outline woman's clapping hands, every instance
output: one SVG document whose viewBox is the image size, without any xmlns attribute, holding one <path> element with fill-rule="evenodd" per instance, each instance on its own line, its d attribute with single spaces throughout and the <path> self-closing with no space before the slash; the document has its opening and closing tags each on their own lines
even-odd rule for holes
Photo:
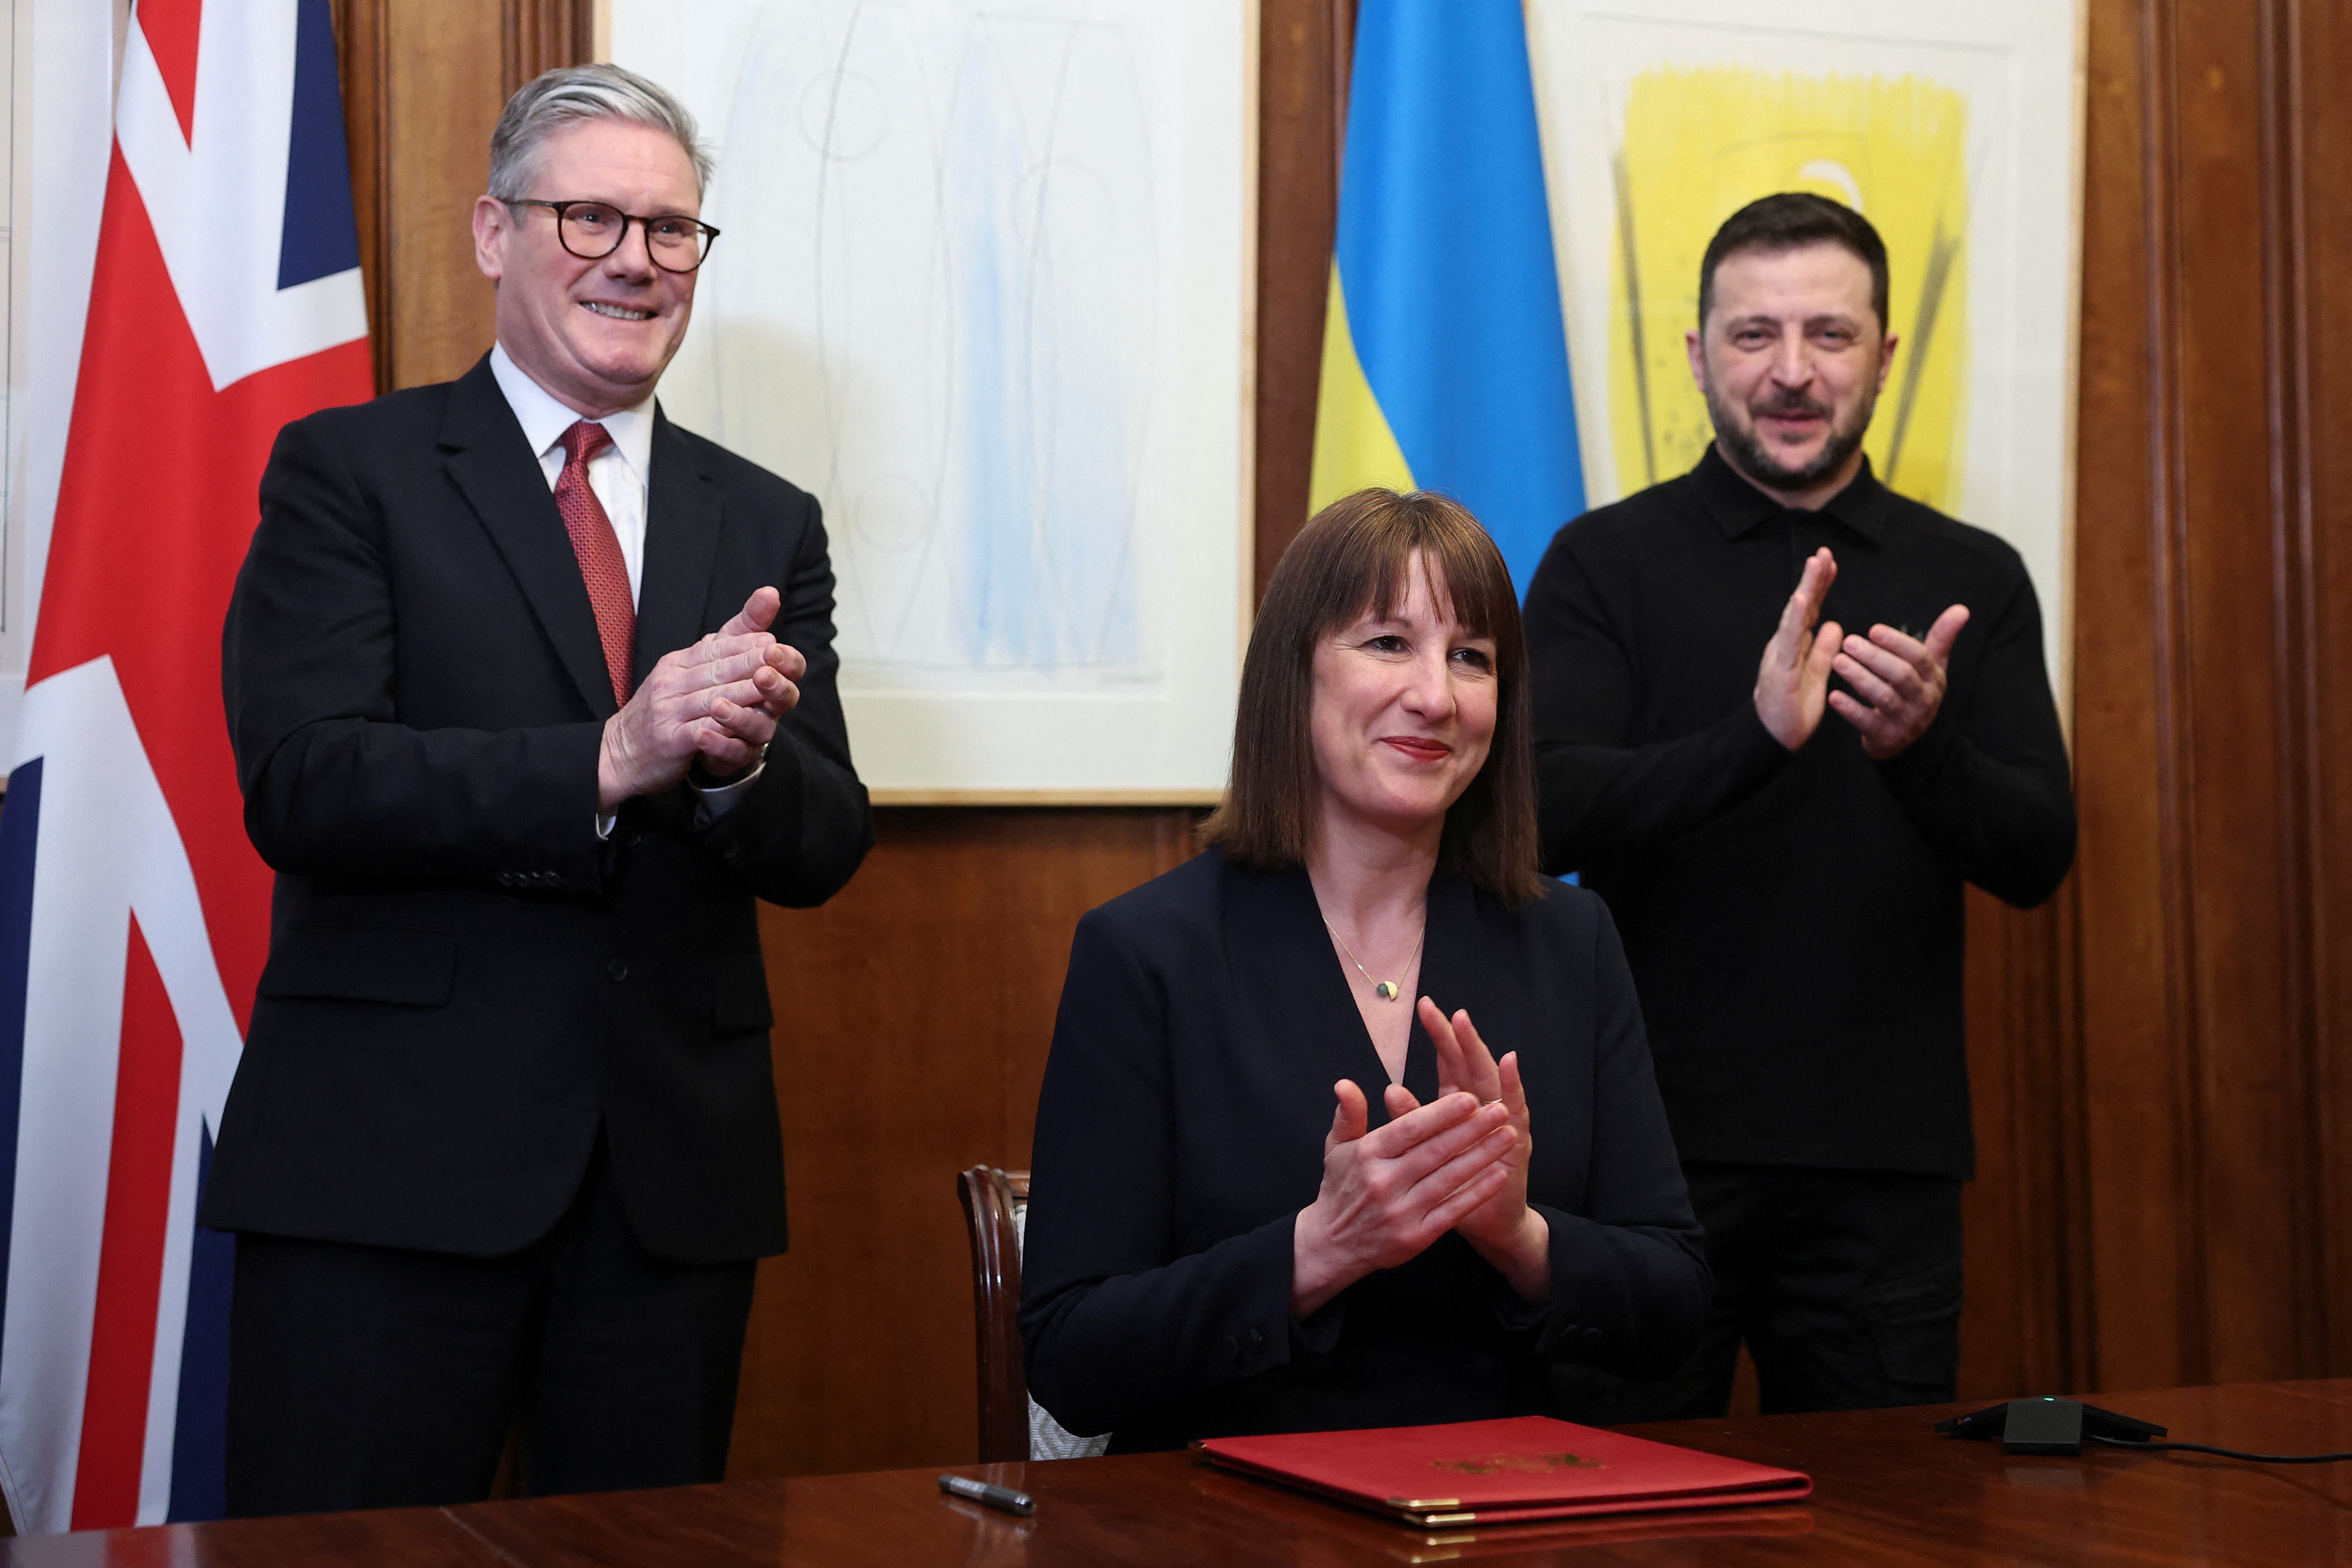
<svg viewBox="0 0 2352 1568">
<path fill-rule="evenodd" d="M 1344 1079 L 1335 1085 L 1337 1106 L 1325 1145 L 1323 1179 L 1317 1200 L 1299 1214 L 1294 1231 L 1293 1315 L 1303 1320 L 1365 1274 L 1407 1261 L 1505 1189 L 1514 1177 L 1507 1156 L 1518 1138 L 1502 1104 L 1481 1105 L 1471 1092 L 1447 1093 L 1424 1108 L 1403 1088 L 1391 1085 L 1383 1096 L 1392 1119 L 1376 1132 L 1368 1132 L 1368 1104 L 1359 1085 Z"/>
<path fill-rule="evenodd" d="M 1435 1051 L 1441 1097 L 1425 1107 L 1402 1085 L 1388 1085 L 1383 1095 L 1391 1121 L 1368 1134 L 1368 1106 L 1360 1088 L 1348 1080 L 1334 1085 L 1338 1103 L 1325 1145 L 1323 1182 L 1316 1202 L 1300 1213 L 1294 1234 L 1293 1314 L 1302 1320 L 1365 1274 L 1408 1261 L 1449 1229 L 1455 1229 L 1529 1301 L 1549 1296 L 1549 1225 L 1527 1202 L 1532 1126 L 1516 1051 L 1496 1060 L 1465 1010 L 1447 1017 L 1425 996 L 1418 1002 L 1419 1019 Z"/>
</svg>

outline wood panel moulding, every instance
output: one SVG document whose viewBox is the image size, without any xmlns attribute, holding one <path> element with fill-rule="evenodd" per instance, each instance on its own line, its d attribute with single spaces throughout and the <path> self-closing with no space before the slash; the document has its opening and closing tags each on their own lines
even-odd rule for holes
<svg viewBox="0 0 2352 1568">
<path fill-rule="evenodd" d="M 385 131 L 386 26 L 383 0 L 332 0 L 332 17 L 338 42 L 340 78 L 352 173 L 352 193 L 376 391 L 388 392 L 392 324 L 389 299 L 387 194 L 389 142 Z"/>
<path fill-rule="evenodd" d="M 2121 1207 L 2091 1201 L 2083 1219 L 2094 1303 L 2095 1359 L 2076 1386 L 2099 1387 L 2112 1366 L 2165 1367 L 2151 1383 L 2170 1384 L 2179 1358 L 2181 1238 L 2171 1218 L 2178 1206 L 2180 1131 L 2172 1113 L 2188 1080 L 2170 1020 L 2181 1012 L 2167 991 L 2164 816 L 2156 782 L 2159 672 L 2155 619 L 2159 497 L 2172 493 L 2160 388 L 2169 381 L 2157 250 L 2146 213 L 2158 196 L 2147 59 L 2155 20 L 2132 0 L 2096 0 L 2089 28 L 2080 368 L 2075 638 L 2075 785 L 2082 834 L 2072 885 L 2083 934 L 2081 990 L 2083 1071 L 2099 1088 L 2086 1099 L 2084 1136 L 2099 1191 L 2133 1187 L 2161 1199 Z M 2115 1323 L 2097 1312 L 2097 1302 L 2134 1299 L 2140 1311 Z"/>
<path fill-rule="evenodd" d="M 2305 129 L 2313 105 L 2305 82 L 2310 30 L 2336 8 L 2270 1 L 2258 8 L 2264 319 L 2269 392 L 2268 658 L 2275 882 L 2268 892 L 2268 925 L 2278 936 L 2272 957 L 2276 997 L 2274 1103 L 2259 1108 L 2285 1126 L 2288 1157 L 2271 1176 L 2285 1186 L 2273 1197 L 2281 1218 L 2284 1277 L 2267 1281 L 2283 1300 L 2283 1334 L 2296 1369 L 2332 1367 L 2324 1187 L 2327 1176 L 2326 1124 L 2316 1098 L 2326 1045 L 2317 1013 L 2318 947 L 2325 913 L 2317 902 L 2315 869 L 2320 845 L 2314 760 L 2325 710 L 2312 648 L 2320 603 L 2315 592 L 2312 363 L 2317 343 L 2312 314 L 2310 222 L 2315 202 L 2341 201 L 2346 187 L 2315 188 Z M 2260 1155 L 2259 1133 L 2245 1138 L 2249 1155 Z M 2326 258 L 2339 265 L 2352 255 L 2338 248 Z M 2229 1376 L 2234 1362 L 2224 1356 L 2220 1375 Z"/>
<path fill-rule="evenodd" d="M 2313 1216 L 2326 1366 L 2352 1371 L 2352 549 L 2347 547 L 2346 523 L 2352 510 L 2352 96 L 2341 90 L 2340 63 L 2352 57 L 2352 13 L 2341 6 L 2309 6 L 2294 13 L 2299 37 L 2285 64 L 2298 144 L 2291 176 L 2297 196 L 2300 424 L 2303 465 L 2292 536 L 2298 620 L 2285 633 L 2292 723 L 2304 741 L 2294 811 L 2305 838 L 2305 852 L 2290 858 L 2303 874 L 2287 893 L 2308 967 L 2305 1027 L 2315 1043 L 2305 1133 L 2317 1154 Z"/>
<path fill-rule="evenodd" d="M 1967 890 L 1966 1019 L 1978 1175 L 1962 1197 L 1967 1288 L 1962 1318 L 1958 1397 L 1991 1399 L 2026 1390 L 2075 1388 L 2090 1361 L 2088 1312 L 2077 1258 L 2083 1243 L 2083 1173 L 2078 1160 L 2083 1088 L 2070 1040 L 2069 972 L 2074 903 L 2070 887 L 2043 908 L 2019 912 L 1975 888 Z"/>
<path fill-rule="evenodd" d="M 1256 589 L 1261 594 L 1282 554 L 1307 519 L 1313 437 L 1345 127 L 1345 89 L 1351 57 L 1355 0 L 1260 0 L 1260 40 L 1257 323 L 1255 516 Z"/>
<path fill-rule="evenodd" d="M 499 6 L 454 0 L 333 0 L 362 267 L 378 389 L 385 391 L 451 379 L 467 369 L 493 340 L 493 295 L 473 263 L 468 213 L 486 183 L 489 134 L 510 88 L 539 69 L 583 55 L 591 6 L 544 0 L 507 0 Z"/>
<path fill-rule="evenodd" d="M 504 95 L 508 95 L 547 69 L 583 62 L 595 58 L 595 0 L 502 0 L 505 22 L 502 57 Z"/>
</svg>

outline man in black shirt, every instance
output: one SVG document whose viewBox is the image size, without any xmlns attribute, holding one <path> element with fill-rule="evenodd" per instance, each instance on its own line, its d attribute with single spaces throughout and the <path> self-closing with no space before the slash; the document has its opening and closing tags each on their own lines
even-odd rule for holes
<svg viewBox="0 0 2352 1568">
<path fill-rule="evenodd" d="M 1717 435 L 1696 470 L 1573 521 L 1550 546 L 1528 594 L 1545 866 L 1580 873 L 1612 904 L 1637 981 L 1664 1100 L 1706 1239 L 1717 1295 L 1705 1343 L 1692 1363 L 1665 1383 L 1643 1387 L 1582 1375 L 1561 1393 L 1570 1414 L 1603 1422 L 1719 1414 L 1727 1408 L 1739 1341 L 1749 1343 L 1766 1412 L 1951 1400 L 1960 1298 L 1959 1183 L 1974 1173 L 1962 1024 L 1963 880 L 2022 907 L 2049 898 L 2070 866 L 2076 834 L 2066 757 L 2043 662 L 2041 612 L 2021 559 L 2007 543 L 1887 490 L 1860 448 L 1893 354 L 1884 244 L 1860 214 L 1811 194 L 1780 194 L 1734 214 L 1707 248 L 1690 356 Z"/>
</svg>

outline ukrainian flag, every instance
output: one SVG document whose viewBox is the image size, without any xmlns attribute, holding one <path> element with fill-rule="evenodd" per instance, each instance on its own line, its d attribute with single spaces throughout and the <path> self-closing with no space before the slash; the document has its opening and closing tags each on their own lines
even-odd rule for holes
<svg viewBox="0 0 2352 1568">
<path fill-rule="evenodd" d="M 1523 16 L 1519 0 L 1363 0 L 1359 10 L 1310 486 L 1312 509 L 1368 485 L 1445 491 L 1470 507 L 1498 541 L 1521 595 L 1553 533 L 1585 508 L 1581 468 Z"/>
</svg>

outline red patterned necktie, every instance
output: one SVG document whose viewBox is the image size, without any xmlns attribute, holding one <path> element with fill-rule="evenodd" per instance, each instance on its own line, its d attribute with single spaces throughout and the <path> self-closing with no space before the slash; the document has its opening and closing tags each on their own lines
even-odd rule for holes
<svg viewBox="0 0 2352 1568">
<path fill-rule="evenodd" d="M 611 434 L 599 423 L 581 420 L 569 427 L 560 439 L 567 458 L 552 492 L 583 577 L 593 611 L 616 704 L 625 705 L 631 694 L 635 633 L 635 612 L 626 566 L 608 514 L 589 483 L 588 465 L 614 443 Z"/>
</svg>

